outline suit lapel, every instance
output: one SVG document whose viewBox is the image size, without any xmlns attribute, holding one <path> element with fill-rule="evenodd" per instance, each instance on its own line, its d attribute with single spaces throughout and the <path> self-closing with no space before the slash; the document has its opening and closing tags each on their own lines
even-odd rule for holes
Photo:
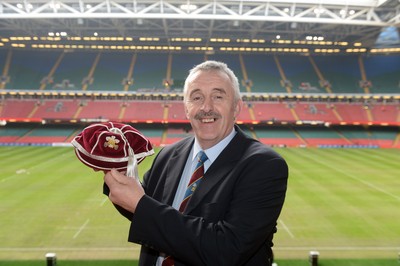
<svg viewBox="0 0 400 266">
<path fill-rule="evenodd" d="M 210 190 L 221 180 L 225 178 L 240 159 L 244 149 L 247 147 L 248 142 L 248 138 L 240 129 L 236 128 L 237 132 L 236 136 L 232 140 L 228 145 L 221 153 L 213 163 L 207 171 L 202 180 L 199 186 L 194 193 L 191 198 L 186 208 L 185 213 L 189 213 L 199 205 L 201 201 Z"/>
<path fill-rule="evenodd" d="M 169 160 L 164 188 L 163 196 L 161 201 L 171 205 L 175 196 L 175 193 L 182 175 L 185 165 L 193 144 L 194 138 L 191 138 L 184 142 L 182 146 L 176 149 Z"/>
</svg>

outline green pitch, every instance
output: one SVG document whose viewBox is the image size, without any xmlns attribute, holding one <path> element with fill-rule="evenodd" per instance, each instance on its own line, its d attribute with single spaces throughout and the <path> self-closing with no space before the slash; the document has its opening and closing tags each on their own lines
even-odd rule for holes
<svg viewBox="0 0 400 266">
<path fill-rule="evenodd" d="M 287 160 L 290 170 L 289 185 L 285 205 L 278 223 L 278 232 L 275 237 L 275 253 L 277 259 L 307 259 L 309 251 L 318 250 L 321 258 L 343 259 L 348 258 L 380 258 L 397 260 L 400 248 L 400 151 L 391 149 L 298 149 L 277 149 Z M 52 147 L 0 147 L 0 214 L 0 260 L 43 260 L 46 252 L 56 252 L 59 260 L 104 260 L 121 259 L 133 260 L 137 258 L 139 246 L 127 242 L 129 222 L 117 213 L 112 205 L 102 193 L 103 174 L 92 170 L 85 166 L 76 158 L 72 148 Z M 150 167 L 153 156 L 140 163 L 140 175 Z"/>
</svg>

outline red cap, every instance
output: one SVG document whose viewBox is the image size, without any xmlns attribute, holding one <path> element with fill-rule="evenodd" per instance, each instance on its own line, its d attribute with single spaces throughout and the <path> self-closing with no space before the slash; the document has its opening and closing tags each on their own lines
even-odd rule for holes
<svg viewBox="0 0 400 266">
<path fill-rule="evenodd" d="M 147 156 L 154 154 L 154 151 L 149 140 L 144 137 L 140 132 L 131 126 L 126 124 L 111 122 L 104 123 L 99 123 L 88 126 L 71 141 L 72 145 L 74 146 L 77 157 L 86 165 L 96 170 L 110 170 L 114 168 L 120 171 L 126 171 L 128 164 L 129 156 L 133 157 L 139 163 Z"/>
</svg>

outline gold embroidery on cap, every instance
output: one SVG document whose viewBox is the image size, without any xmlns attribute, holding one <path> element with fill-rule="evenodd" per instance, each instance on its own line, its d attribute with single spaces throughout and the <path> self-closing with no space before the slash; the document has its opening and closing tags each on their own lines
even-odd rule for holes
<svg viewBox="0 0 400 266">
<path fill-rule="evenodd" d="M 110 136 L 106 137 L 106 142 L 104 143 L 104 147 L 107 147 L 112 148 L 116 150 L 117 150 L 119 146 L 118 147 L 118 142 L 119 144 L 120 140 L 115 138 L 115 136 Z"/>
</svg>

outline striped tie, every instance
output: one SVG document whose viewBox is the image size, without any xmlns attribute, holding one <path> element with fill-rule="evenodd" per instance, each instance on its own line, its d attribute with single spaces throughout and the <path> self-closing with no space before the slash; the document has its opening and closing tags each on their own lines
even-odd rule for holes
<svg viewBox="0 0 400 266">
<path fill-rule="evenodd" d="M 197 164 L 195 169 L 192 175 L 185 193 L 184 198 L 180 205 L 179 209 L 182 213 L 184 211 L 189 200 L 199 184 L 204 174 L 204 162 L 208 159 L 206 154 L 202 151 L 200 151 L 197 155 Z"/>
<path fill-rule="evenodd" d="M 202 151 L 200 151 L 197 155 L 197 160 L 198 162 L 189 182 L 184 198 L 179 208 L 179 211 L 183 212 L 185 209 L 189 200 L 199 184 L 204 175 L 204 163 L 208 158 L 206 154 Z M 174 259 L 170 256 L 166 256 L 162 263 L 162 266 L 173 266 L 174 264 Z"/>
</svg>

